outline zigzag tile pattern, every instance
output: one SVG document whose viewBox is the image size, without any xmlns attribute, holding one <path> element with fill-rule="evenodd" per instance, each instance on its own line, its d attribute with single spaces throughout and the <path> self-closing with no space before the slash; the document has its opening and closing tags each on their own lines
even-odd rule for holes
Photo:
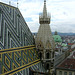
<svg viewBox="0 0 75 75">
<path fill-rule="evenodd" d="M 16 47 L 26 46 L 29 45 L 33 45 L 34 42 L 33 37 L 33 36 L 25 21 L 23 17 L 18 8 L 14 7 L 11 6 L 0 2 L 0 49 L 6 49 Z"/>
<path fill-rule="evenodd" d="M 8 74 L 12 75 L 12 72 L 15 75 L 29 75 L 29 70 L 30 66 L 33 70 L 36 70 L 39 66 L 39 72 L 45 72 L 45 70 L 42 66 L 41 62 L 39 62 L 37 57 L 39 56 L 36 54 L 36 50 L 34 46 L 27 46 L 29 45 L 33 45 L 34 43 L 34 39 L 32 34 L 25 21 L 21 13 L 18 8 L 5 4 L 0 2 L 0 74 L 5 75 L 10 75 Z M 30 62 L 30 65 L 27 66 L 27 64 L 29 64 Z M 14 48 L 14 47 L 18 47 L 19 48 Z M 37 62 L 34 61 L 38 60 L 37 61 Z M 23 46 L 25 47 L 22 47 Z M 28 47 L 30 48 L 27 48 Z M 24 66 L 26 67 L 23 67 Z"/>
<path fill-rule="evenodd" d="M 16 74 L 14 73 L 18 74 L 21 73 L 22 70 L 27 69 L 27 71 L 29 66 L 30 67 L 32 67 L 32 64 L 34 69 L 35 67 L 34 71 L 37 67 L 36 67 L 40 61 L 38 58 L 36 51 L 35 46 L 31 45 L 33 46 L 29 46 L 19 47 L 21 48 L 17 47 L 19 48 L 14 48 L 8 49 L 0 50 L 0 62 L 1 66 L 0 64 L 1 69 L 0 70 L 0 74 L 7 75 L 12 74 Z M 26 73 L 30 73 L 28 71 Z"/>
</svg>

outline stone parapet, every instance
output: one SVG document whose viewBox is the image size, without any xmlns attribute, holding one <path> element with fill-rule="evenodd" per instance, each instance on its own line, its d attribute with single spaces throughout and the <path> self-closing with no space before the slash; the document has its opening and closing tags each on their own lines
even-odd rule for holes
<svg viewBox="0 0 75 75">
<path fill-rule="evenodd" d="M 39 18 L 39 23 L 42 24 L 50 24 L 50 18 Z"/>
</svg>

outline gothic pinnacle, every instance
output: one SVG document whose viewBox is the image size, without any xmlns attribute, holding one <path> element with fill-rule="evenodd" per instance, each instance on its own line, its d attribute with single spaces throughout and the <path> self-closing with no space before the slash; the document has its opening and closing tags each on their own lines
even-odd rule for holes
<svg viewBox="0 0 75 75">
<path fill-rule="evenodd" d="M 46 2 L 46 0 L 44 0 L 44 5 Z"/>
<path fill-rule="evenodd" d="M 46 4 L 46 0 L 44 0 L 44 4 L 43 13 L 43 17 L 46 18 L 47 16 Z"/>
</svg>

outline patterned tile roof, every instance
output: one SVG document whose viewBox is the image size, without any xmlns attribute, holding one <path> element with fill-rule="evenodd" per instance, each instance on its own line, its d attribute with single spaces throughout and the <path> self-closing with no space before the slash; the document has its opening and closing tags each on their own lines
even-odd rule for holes
<svg viewBox="0 0 75 75">
<path fill-rule="evenodd" d="M 11 5 L 0 2 L 0 4 L 11 8 L 18 8 Z"/>
</svg>

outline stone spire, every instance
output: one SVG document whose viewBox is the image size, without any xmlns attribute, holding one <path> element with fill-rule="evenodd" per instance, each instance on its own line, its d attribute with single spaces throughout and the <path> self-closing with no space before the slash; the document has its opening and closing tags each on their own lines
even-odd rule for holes
<svg viewBox="0 0 75 75">
<path fill-rule="evenodd" d="M 43 17 L 46 18 L 47 16 L 46 4 L 46 0 L 44 0 L 44 4 L 43 13 Z"/>
<path fill-rule="evenodd" d="M 50 24 L 50 19 L 51 19 L 49 15 L 47 13 L 46 4 L 46 0 L 44 0 L 44 5 L 43 12 L 40 16 L 39 14 L 39 21 L 40 25 L 36 38 L 35 37 L 36 48 L 38 52 L 38 54 L 40 58 L 44 65 L 44 66 L 47 70 L 51 70 L 53 66 L 54 62 L 54 47 L 55 49 L 54 45 L 54 41 L 52 36 L 51 31 L 49 24 Z M 52 66 L 51 67 L 51 65 L 52 65 Z"/>
<path fill-rule="evenodd" d="M 44 5 L 43 12 L 39 17 L 39 23 L 42 24 L 50 24 L 50 17 L 47 13 L 46 4 L 46 0 L 44 0 Z"/>
</svg>

